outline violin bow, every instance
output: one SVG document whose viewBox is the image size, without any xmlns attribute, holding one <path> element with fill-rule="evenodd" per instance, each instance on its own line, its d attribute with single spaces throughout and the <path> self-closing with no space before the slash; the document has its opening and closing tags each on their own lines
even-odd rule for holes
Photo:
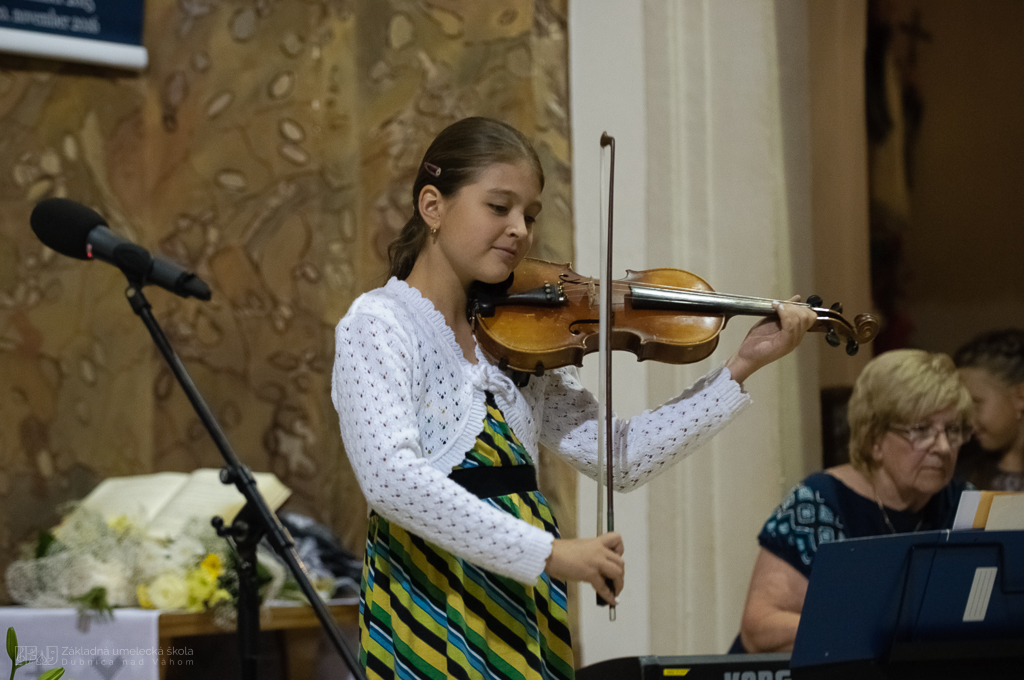
<svg viewBox="0 0 1024 680">
<path fill-rule="evenodd" d="M 597 536 L 614 530 L 613 470 L 612 363 L 611 343 L 613 306 L 612 263 L 614 188 L 615 139 L 605 132 L 601 136 L 600 142 L 602 149 L 609 146 L 609 167 L 607 228 L 602 230 L 600 245 L 600 258 L 604 264 L 600 277 L 599 332 L 599 374 L 598 397 L 597 469 Z M 607 493 L 607 521 L 605 524 L 602 503 L 603 492 Z M 616 618 L 615 605 L 609 605 L 609 620 L 613 622 Z M 607 605 L 603 598 L 598 594 L 597 605 Z M 614 584 L 609 578 L 607 582 L 610 587 Z"/>
</svg>

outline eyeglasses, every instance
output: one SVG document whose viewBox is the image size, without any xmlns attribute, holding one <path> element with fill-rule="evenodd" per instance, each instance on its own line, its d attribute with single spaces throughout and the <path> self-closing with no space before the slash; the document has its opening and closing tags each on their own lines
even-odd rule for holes
<svg viewBox="0 0 1024 680">
<path fill-rule="evenodd" d="M 968 426 L 958 423 L 950 423 L 944 426 L 934 426 L 925 422 L 910 426 L 900 426 L 896 425 L 890 426 L 889 430 L 907 439 L 917 449 L 928 449 L 934 445 L 940 433 L 944 433 L 951 448 L 955 449 L 964 443 L 972 434 L 972 429 Z"/>
</svg>

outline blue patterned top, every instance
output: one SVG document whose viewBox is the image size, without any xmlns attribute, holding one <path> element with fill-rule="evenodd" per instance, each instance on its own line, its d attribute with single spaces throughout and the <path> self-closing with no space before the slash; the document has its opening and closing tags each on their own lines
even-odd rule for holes
<svg viewBox="0 0 1024 680">
<path fill-rule="evenodd" d="M 789 493 L 767 521 L 758 537 L 760 545 L 791 565 L 809 578 L 815 554 L 819 544 L 838 540 L 890 534 L 890 530 L 876 501 L 865 497 L 854 491 L 830 474 L 819 472 L 809 476 Z M 969 485 L 956 478 L 938 492 L 920 512 L 902 511 L 886 508 L 885 512 L 897 533 L 951 528 L 953 522 L 960 494 Z"/>
</svg>

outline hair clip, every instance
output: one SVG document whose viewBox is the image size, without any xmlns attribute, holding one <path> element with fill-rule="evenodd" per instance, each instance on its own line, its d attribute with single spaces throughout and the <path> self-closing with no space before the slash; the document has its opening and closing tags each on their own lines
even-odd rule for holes
<svg viewBox="0 0 1024 680">
<path fill-rule="evenodd" d="M 441 173 L 441 168 L 433 163 L 425 162 L 424 167 L 427 172 L 435 177 L 439 177 Z"/>
</svg>

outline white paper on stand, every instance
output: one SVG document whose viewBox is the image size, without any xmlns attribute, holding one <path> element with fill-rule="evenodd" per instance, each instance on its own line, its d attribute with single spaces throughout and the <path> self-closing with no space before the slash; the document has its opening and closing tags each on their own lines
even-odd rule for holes
<svg viewBox="0 0 1024 680">
<path fill-rule="evenodd" d="M 952 529 L 955 530 L 972 529 L 980 501 L 982 492 L 975 490 L 966 490 L 961 493 L 960 500 L 957 510 Z"/>
</svg>

